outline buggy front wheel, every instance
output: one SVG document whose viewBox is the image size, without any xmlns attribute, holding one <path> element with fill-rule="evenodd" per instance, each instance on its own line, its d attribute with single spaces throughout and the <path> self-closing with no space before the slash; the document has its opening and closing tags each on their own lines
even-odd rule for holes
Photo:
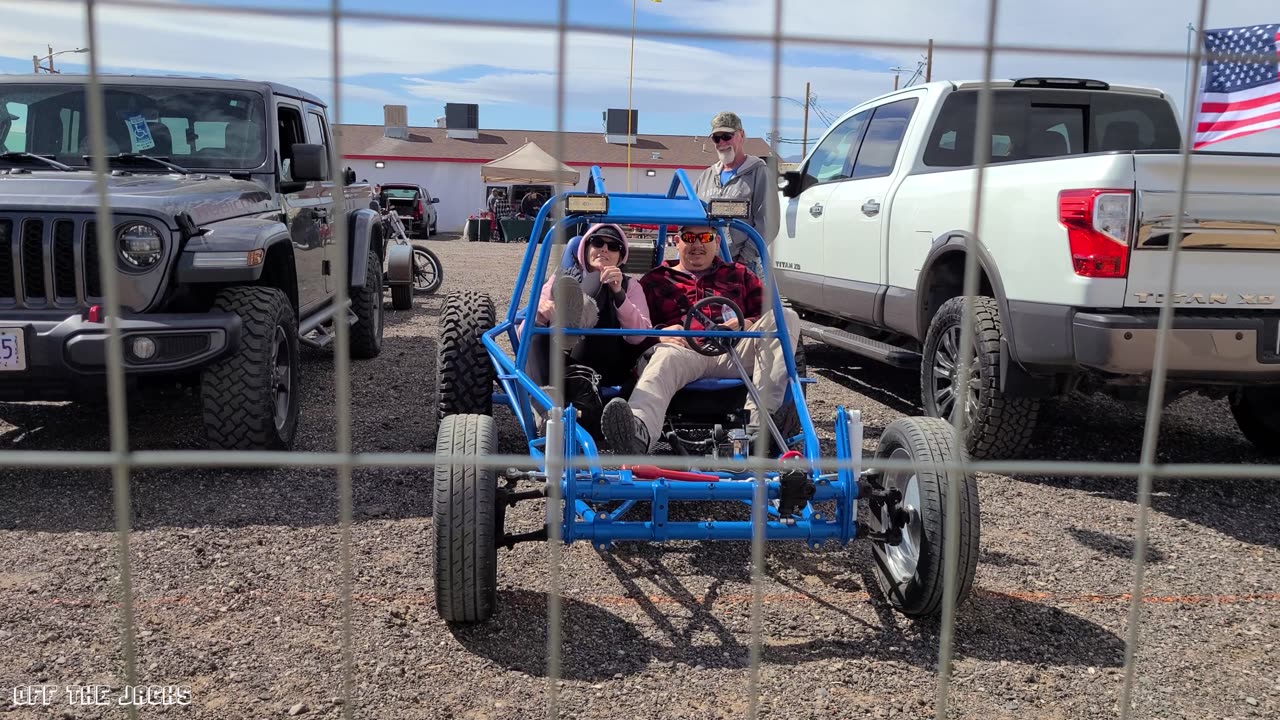
<svg viewBox="0 0 1280 720">
<path fill-rule="evenodd" d="M 947 537 L 947 499 L 950 492 L 958 492 L 956 532 L 959 545 L 955 594 L 957 606 L 968 596 L 976 573 L 980 527 L 977 485 L 974 477 L 946 465 L 962 458 L 952 425 L 938 418 L 912 417 L 897 420 L 883 430 L 874 459 L 909 463 L 909 467 L 884 469 L 880 474 L 880 487 L 898 494 L 901 501 L 873 508 L 872 528 L 896 538 L 872 540 L 876 579 L 891 605 L 905 615 L 913 617 L 935 616 L 941 609 L 944 600 L 945 552 Z"/>
<path fill-rule="evenodd" d="M 441 420 L 437 437 L 436 454 L 446 459 L 436 464 L 434 477 L 435 579 L 437 612 L 444 621 L 452 623 L 477 623 L 490 619 L 496 603 L 497 545 L 498 538 L 497 481 L 494 469 L 450 456 L 483 456 L 492 454 L 496 443 L 494 421 L 489 415 L 448 415 Z"/>
</svg>

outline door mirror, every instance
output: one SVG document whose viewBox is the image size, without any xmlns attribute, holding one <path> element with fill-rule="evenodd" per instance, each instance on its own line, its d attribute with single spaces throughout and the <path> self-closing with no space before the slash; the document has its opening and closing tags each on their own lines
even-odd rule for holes
<svg viewBox="0 0 1280 720">
<path fill-rule="evenodd" d="M 779 176 L 778 183 L 778 187 L 784 197 L 791 198 L 797 197 L 801 191 L 801 184 L 802 176 L 799 171 L 792 170 L 786 172 Z"/>
<path fill-rule="evenodd" d="M 430 201 L 432 205 L 433 204 L 438 204 L 441 200 L 437 197 L 432 197 Z"/>
<path fill-rule="evenodd" d="M 327 153 L 325 147 L 319 144 L 303 144 L 299 143 L 292 146 L 293 159 L 292 164 L 292 180 L 296 182 L 304 182 L 322 181 L 330 179 Z"/>
</svg>

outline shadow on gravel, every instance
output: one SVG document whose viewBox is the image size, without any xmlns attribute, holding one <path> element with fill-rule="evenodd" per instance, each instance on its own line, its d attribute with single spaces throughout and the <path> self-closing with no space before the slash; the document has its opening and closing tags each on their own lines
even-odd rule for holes
<svg viewBox="0 0 1280 720">
<path fill-rule="evenodd" d="M 919 377 L 915 372 L 890 367 L 831 346 L 809 342 L 805 348 L 808 375 L 829 380 L 907 416 L 923 415 L 919 397 Z"/>
<path fill-rule="evenodd" d="M 1068 533 L 1080 544 L 1096 552 L 1129 561 L 1133 560 L 1135 549 L 1135 544 L 1133 540 L 1116 536 L 1112 534 L 1081 528 L 1069 528 Z M 1163 563 L 1167 558 L 1167 554 L 1149 542 L 1146 552 L 1148 564 L 1156 564 Z"/>
</svg>

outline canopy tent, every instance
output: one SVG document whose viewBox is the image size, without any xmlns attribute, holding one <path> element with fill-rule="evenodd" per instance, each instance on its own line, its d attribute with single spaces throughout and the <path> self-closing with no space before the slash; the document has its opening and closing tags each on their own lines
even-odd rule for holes
<svg viewBox="0 0 1280 720">
<path fill-rule="evenodd" d="M 559 162 L 533 142 L 527 142 L 518 149 L 500 158 L 494 160 L 482 166 L 482 180 L 487 183 L 514 184 L 563 183 L 576 186 L 580 178 L 580 173 L 572 168 Z"/>
</svg>

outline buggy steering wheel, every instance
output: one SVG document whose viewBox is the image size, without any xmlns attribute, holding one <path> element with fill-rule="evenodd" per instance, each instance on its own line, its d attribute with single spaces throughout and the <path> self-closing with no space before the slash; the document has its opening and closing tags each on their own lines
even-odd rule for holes
<svg viewBox="0 0 1280 720">
<path fill-rule="evenodd" d="M 731 316 L 739 320 L 739 329 L 742 329 L 743 315 L 741 308 L 732 300 L 723 296 L 710 296 L 697 301 L 686 314 L 683 325 L 684 331 L 693 331 L 694 320 L 700 321 L 704 330 L 732 330 L 723 324 L 725 316 Z M 716 337 L 707 338 L 690 336 L 684 338 L 691 349 L 703 355 L 713 357 L 723 355 L 729 351 L 733 342 L 732 338 Z M 719 321 L 712 319 L 713 315 L 720 317 Z M 719 311 L 709 309 L 719 306 Z"/>
</svg>

